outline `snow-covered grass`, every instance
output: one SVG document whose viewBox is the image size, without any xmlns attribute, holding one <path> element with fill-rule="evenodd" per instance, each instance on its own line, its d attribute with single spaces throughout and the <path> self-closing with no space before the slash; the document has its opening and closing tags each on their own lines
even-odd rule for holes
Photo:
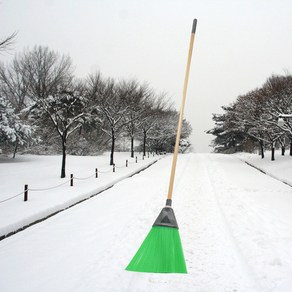
<svg viewBox="0 0 292 292">
<path fill-rule="evenodd" d="M 90 197 L 111 186 L 117 182 L 131 175 L 157 160 L 160 156 L 147 155 L 144 160 L 142 154 L 137 154 L 137 163 L 135 158 L 130 158 L 129 153 L 115 153 L 115 160 L 116 168 L 113 174 L 113 167 L 109 165 L 109 152 L 99 156 L 67 156 L 67 177 L 61 180 L 60 176 L 61 156 L 49 156 L 21 155 L 14 159 L 6 157 L 0 157 L 0 237 L 6 235 L 34 222 L 50 215 L 51 214 L 66 208 L 79 201 Z M 23 192 L 25 183 L 28 185 L 28 201 L 24 203 L 24 196 Z M 70 186 L 70 174 L 74 174 L 73 187 Z M 96 167 L 98 170 L 98 178 L 96 178 L 95 171 Z M 126 160 L 128 160 L 128 167 L 126 167 Z"/>
<path fill-rule="evenodd" d="M 96 196 L 0 242 L 0 283 L 1 291 L 106 291 L 129 292 L 134 291 L 205 292 L 288 292 L 292 291 L 292 191 L 291 187 L 259 171 L 243 162 L 243 158 L 272 172 L 287 174 L 285 178 L 289 180 L 291 157 L 286 156 L 273 162 L 266 158 L 264 163 L 258 155 L 240 154 L 241 159 L 232 155 L 208 154 L 179 154 L 174 190 L 173 205 L 178 223 L 188 271 L 187 275 L 175 274 L 153 274 L 128 272 L 124 270 L 146 236 L 165 202 L 171 165 L 171 156 L 167 156 L 137 175 L 118 182 L 115 186 Z M 13 201 L 27 206 L 35 204 L 40 197 L 32 195 L 29 202 Z M 87 184 L 80 181 L 77 186 L 87 192 Z M 37 178 L 28 184 L 38 183 Z M 83 176 L 90 175 L 84 171 Z M 21 166 L 23 162 L 15 165 Z"/>
</svg>

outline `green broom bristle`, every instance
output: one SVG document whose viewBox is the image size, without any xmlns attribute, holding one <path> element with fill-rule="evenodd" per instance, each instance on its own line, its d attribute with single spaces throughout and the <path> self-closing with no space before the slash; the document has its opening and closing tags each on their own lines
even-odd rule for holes
<svg viewBox="0 0 292 292">
<path fill-rule="evenodd" d="M 141 272 L 164 273 L 187 273 L 185 261 L 178 228 L 176 228 L 165 226 L 153 226 L 144 241 L 135 255 L 129 264 L 126 268 L 126 270 L 131 271 Z"/>
</svg>

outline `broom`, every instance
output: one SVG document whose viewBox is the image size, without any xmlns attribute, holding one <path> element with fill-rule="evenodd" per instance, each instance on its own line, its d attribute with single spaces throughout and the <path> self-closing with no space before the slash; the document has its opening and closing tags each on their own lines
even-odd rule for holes
<svg viewBox="0 0 292 292">
<path fill-rule="evenodd" d="M 187 65 L 185 75 L 182 102 L 179 118 L 172 166 L 166 205 L 162 210 L 153 225 L 150 231 L 137 252 L 129 264 L 126 268 L 127 271 L 145 272 L 154 273 L 187 273 L 187 270 L 182 247 L 177 223 L 174 212 L 171 206 L 172 204 L 172 197 L 175 173 L 182 125 L 189 73 L 197 20 L 194 18 L 192 29 L 188 55 Z"/>
</svg>

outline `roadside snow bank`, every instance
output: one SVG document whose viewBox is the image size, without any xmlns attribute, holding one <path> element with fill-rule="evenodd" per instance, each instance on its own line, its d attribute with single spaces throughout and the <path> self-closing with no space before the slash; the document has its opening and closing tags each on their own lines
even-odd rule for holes
<svg viewBox="0 0 292 292">
<path fill-rule="evenodd" d="M 148 167 L 164 156 L 146 156 L 144 160 L 140 154 L 137 158 L 130 158 L 128 153 L 116 153 L 115 158 L 116 167 L 114 173 L 112 166 L 109 166 L 109 156 L 107 152 L 106 154 L 96 157 L 72 156 L 67 156 L 67 177 L 62 180 L 59 176 L 61 156 L 46 156 L 26 155 L 20 156 L 16 159 L 0 158 L 0 165 L 0 240 L 12 234 L 67 208 L 91 197 L 111 187 L 118 182 L 137 173 Z M 28 184 L 28 201 L 24 202 L 23 188 L 25 184 Z M 70 174 L 74 174 L 74 185 L 70 187 Z M 98 168 L 98 178 L 95 177 L 95 168 Z M 126 160 L 128 160 L 128 167 L 126 167 Z"/>
<path fill-rule="evenodd" d="M 275 159 L 274 161 L 271 161 L 270 156 L 270 152 L 267 151 L 263 160 L 260 155 L 249 153 L 235 153 L 234 156 L 268 175 L 287 184 L 292 187 L 292 156 L 287 155 L 283 156 L 276 152 Z"/>
</svg>

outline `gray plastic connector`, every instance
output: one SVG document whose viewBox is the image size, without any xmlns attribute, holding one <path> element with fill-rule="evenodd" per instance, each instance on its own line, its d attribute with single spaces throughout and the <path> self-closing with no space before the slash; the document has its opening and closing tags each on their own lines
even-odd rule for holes
<svg viewBox="0 0 292 292">
<path fill-rule="evenodd" d="M 178 230 L 178 225 L 175 217 L 173 209 L 170 207 L 164 207 L 157 218 L 153 225 L 154 226 L 164 226 L 168 227 L 177 228 Z"/>
</svg>

